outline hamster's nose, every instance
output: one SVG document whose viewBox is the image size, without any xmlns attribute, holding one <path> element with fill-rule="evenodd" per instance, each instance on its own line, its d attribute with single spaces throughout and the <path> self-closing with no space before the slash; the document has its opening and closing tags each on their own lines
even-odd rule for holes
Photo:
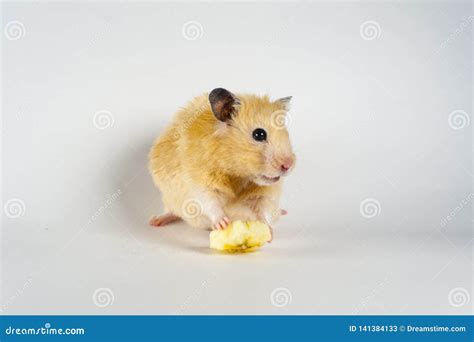
<svg viewBox="0 0 474 342">
<path fill-rule="evenodd" d="M 284 172 L 286 172 L 290 169 L 293 164 L 293 159 L 289 158 L 287 159 L 285 159 L 281 165 L 281 170 Z"/>
</svg>

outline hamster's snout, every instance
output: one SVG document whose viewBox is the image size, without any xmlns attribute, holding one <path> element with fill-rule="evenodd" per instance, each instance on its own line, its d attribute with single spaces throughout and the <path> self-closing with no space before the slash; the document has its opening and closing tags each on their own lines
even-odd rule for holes
<svg viewBox="0 0 474 342">
<path fill-rule="evenodd" d="M 256 176 L 255 182 L 260 185 L 270 185 L 279 181 L 282 176 L 286 176 L 292 169 L 295 163 L 295 155 L 289 155 L 291 156 L 286 155 L 285 157 L 277 156 L 273 156 L 270 163 L 266 166 L 262 173 Z"/>
<path fill-rule="evenodd" d="M 282 172 L 286 172 L 290 169 L 293 164 L 293 159 L 291 158 L 286 158 L 286 159 L 282 161 L 281 166 L 281 168 L 280 166 Z"/>
<path fill-rule="evenodd" d="M 286 156 L 288 157 L 275 158 L 275 163 L 274 161 L 273 165 L 276 169 L 282 173 L 282 175 L 286 174 L 291 169 L 293 165 L 295 160 L 294 156 Z"/>
</svg>

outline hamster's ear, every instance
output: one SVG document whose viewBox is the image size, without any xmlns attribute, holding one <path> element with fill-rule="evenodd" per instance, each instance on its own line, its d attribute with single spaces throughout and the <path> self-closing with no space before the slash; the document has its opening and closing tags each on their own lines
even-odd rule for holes
<svg viewBox="0 0 474 342">
<path fill-rule="evenodd" d="M 285 111 L 289 111 L 290 107 L 290 103 L 292 98 L 292 96 L 287 96 L 289 97 L 284 97 L 279 99 L 274 102 L 276 102 L 280 103 Z"/>
<path fill-rule="evenodd" d="M 216 88 L 211 91 L 209 95 L 209 101 L 211 105 L 211 108 L 216 118 L 221 121 L 226 122 L 230 120 L 234 114 L 238 111 L 238 107 L 240 104 L 240 100 L 233 94 L 227 90 L 222 88 Z"/>
</svg>

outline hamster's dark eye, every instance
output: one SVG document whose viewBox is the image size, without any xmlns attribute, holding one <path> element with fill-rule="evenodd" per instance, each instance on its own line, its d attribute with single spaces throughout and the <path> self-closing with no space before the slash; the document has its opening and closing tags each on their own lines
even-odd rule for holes
<svg viewBox="0 0 474 342">
<path fill-rule="evenodd" d="M 252 134 L 254 140 L 259 141 L 266 141 L 267 137 L 267 134 L 265 130 L 261 128 L 258 128 L 254 130 Z"/>
</svg>

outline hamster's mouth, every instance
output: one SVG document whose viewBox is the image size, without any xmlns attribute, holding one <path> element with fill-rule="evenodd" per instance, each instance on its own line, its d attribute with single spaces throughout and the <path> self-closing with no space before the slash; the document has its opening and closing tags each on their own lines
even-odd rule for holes
<svg viewBox="0 0 474 342">
<path fill-rule="evenodd" d="M 261 176 L 261 177 L 264 181 L 269 183 L 273 183 L 277 182 L 280 178 L 280 176 L 274 177 L 268 177 L 264 175 Z"/>
</svg>

